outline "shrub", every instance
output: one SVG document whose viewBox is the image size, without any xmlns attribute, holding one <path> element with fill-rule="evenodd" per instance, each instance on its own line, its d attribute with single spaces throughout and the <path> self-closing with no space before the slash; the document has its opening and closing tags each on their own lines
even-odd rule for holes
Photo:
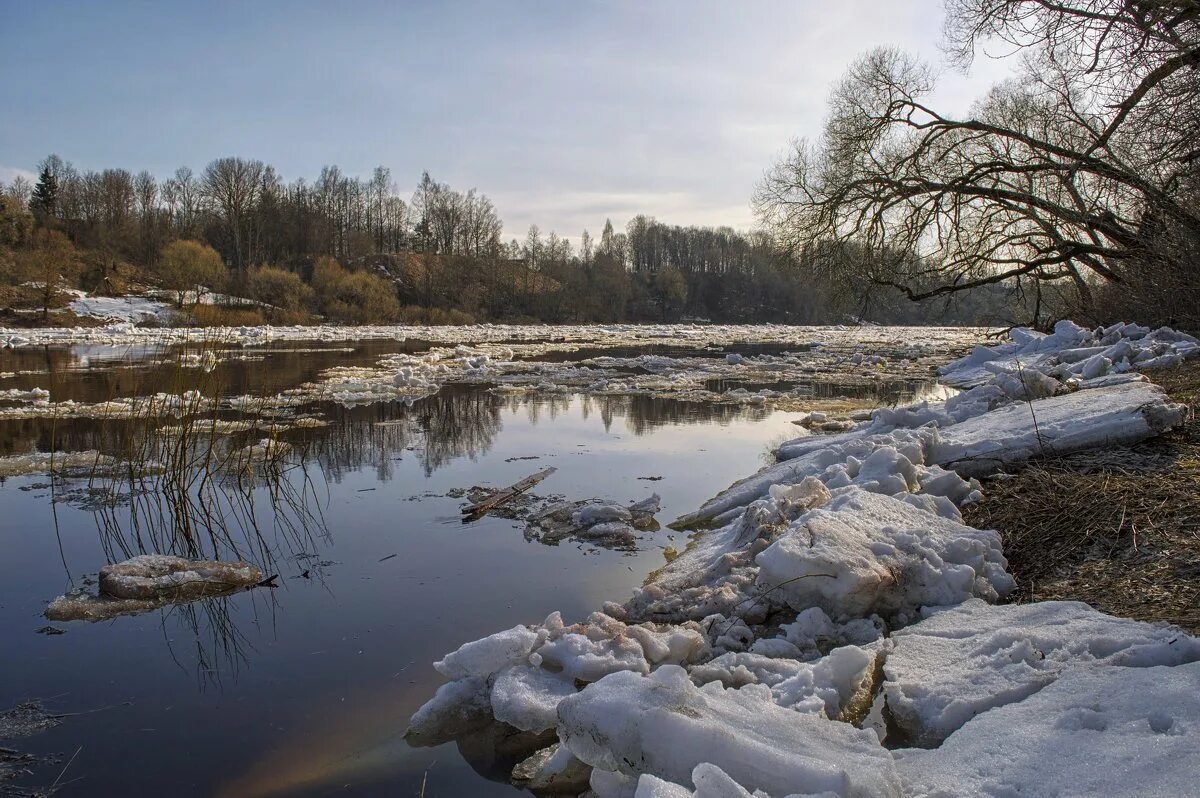
<svg viewBox="0 0 1200 798">
<path fill-rule="evenodd" d="M 399 317 L 400 307 L 393 284 L 384 278 L 365 272 L 350 272 L 333 259 L 325 257 L 318 260 L 314 267 L 312 285 L 320 311 L 329 319 L 337 322 L 357 324 L 393 322 Z"/>
<path fill-rule="evenodd" d="M 219 289 L 226 283 L 227 272 L 221 256 L 212 248 L 200 242 L 187 240 L 179 240 L 170 243 L 161 250 L 159 261 L 152 269 L 152 274 L 162 287 L 177 293 L 177 306 L 182 307 L 186 299 L 192 304 L 197 303 L 203 289 Z"/>
<path fill-rule="evenodd" d="M 251 272 L 248 279 L 247 289 L 251 298 L 283 310 L 293 311 L 303 308 L 312 301 L 314 291 L 297 274 L 277 267 L 263 266 Z"/>
</svg>

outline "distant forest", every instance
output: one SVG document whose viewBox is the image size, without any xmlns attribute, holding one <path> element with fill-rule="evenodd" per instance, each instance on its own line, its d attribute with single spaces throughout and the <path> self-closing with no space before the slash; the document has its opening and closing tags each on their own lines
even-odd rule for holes
<svg viewBox="0 0 1200 798">
<path fill-rule="evenodd" d="M 877 256 L 851 242 L 817 241 L 785 250 L 767 233 L 667 224 L 639 214 L 621 230 L 606 219 L 598 236 L 583 230 L 575 247 L 566 237 L 531 226 L 523 240 L 503 241 L 501 218 L 490 199 L 474 190 L 456 190 L 424 173 L 407 199 L 399 193 L 389 169 L 380 166 L 365 180 L 326 166 L 315 181 L 286 181 L 263 161 L 229 157 L 213 161 L 198 174 L 184 166 L 167 180 L 122 169 L 83 172 L 54 154 L 40 163 L 36 182 L 19 177 L 0 188 L 0 284 L 8 286 L 0 307 L 26 302 L 53 308 L 52 285 L 117 295 L 146 284 L 182 291 L 202 287 L 266 303 L 256 309 L 193 308 L 196 323 L 306 323 L 324 320 L 346 323 L 462 323 L 476 321 L 588 322 L 709 320 L 716 322 L 846 323 L 861 319 L 881 323 L 1009 323 L 1027 314 L 1020 284 L 986 286 L 948 298 L 913 303 L 899 291 L 860 279 L 863 269 L 846 267 Z M 20 286 L 43 285 L 34 298 L 22 295 Z"/>
</svg>

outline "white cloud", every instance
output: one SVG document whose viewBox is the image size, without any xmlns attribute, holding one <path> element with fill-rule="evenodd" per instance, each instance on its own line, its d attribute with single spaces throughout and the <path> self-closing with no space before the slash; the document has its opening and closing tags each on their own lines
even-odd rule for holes
<svg viewBox="0 0 1200 798">
<path fill-rule="evenodd" d="M 31 182 L 36 181 L 37 176 L 35 173 L 25 169 L 0 165 L 0 182 L 6 183 L 10 183 L 21 175 Z"/>
</svg>

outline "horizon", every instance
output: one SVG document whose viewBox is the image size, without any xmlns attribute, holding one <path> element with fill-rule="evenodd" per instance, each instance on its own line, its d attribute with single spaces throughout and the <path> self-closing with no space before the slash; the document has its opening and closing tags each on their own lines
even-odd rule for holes
<svg viewBox="0 0 1200 798">
<path fill-rule="evenodd" d="M 716 4 L 530 4 L 526 15 L 475 1 L 435 9 L 361 4 L 352 18 L 310 3 L 286 8 L 275 4 L 196 10 L 124 2 L 104 7 L 70 4 L 36 8 L 4 0 L 4 14 L 17 36 L 0 55 L 0 70 L 38 78 L 0 85 L 0 103 L 12 110 L 0 132 L 0 180 L 35 176 L 37 162 L 54 153 L 83 170 L 146 169 L 161 180 L 183 165 L 199 172 L 215 158 L 233 155 L 272 164 L 285 181 L 312 180 L 326 164 L 363 178 L 378 164 L 390 168 L 399 194 L 407 199 L 424 171 L 460 190 L 475 188 L 493 200 L 504 223 L 503 239 L 522 238 L 531 224 L 577 243 L 584 228 L 595 236 L 608 218 L 620 229 L 639 213 L 669 224 L 753 229 L 749 198 L 762 172 L 792 139 L 820 134 L 829 88 L 856 56 L 877 44 L 895 45 L 939 64 L 940 0 L 882 7 L 861 1 L 834 9 L 813 2 L 767 3 L 733 10 Z M 1005 62 L 983 58 L 968 76 L 946 70 L 935 97 L 959 114 L 1010 68 Z"/>
</svg>

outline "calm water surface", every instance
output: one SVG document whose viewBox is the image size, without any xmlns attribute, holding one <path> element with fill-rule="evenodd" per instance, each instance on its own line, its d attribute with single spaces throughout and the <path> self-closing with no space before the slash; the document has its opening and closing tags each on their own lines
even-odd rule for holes
<svg viewBox="0 0 1200 798">
<path fill-rule="evenodd" d="M 180 796 L 349 795 L 414 795 L 441 796 L 514 794 L 506 779 L 512 760 L 488 738 L 424 749 L 409 748 L 401 738 L 408 718 L 442 682 L 429 663 L 466 641 L 561 610 L 568 622 L 581 619 L 607 599 L 621 599 L 664 561 L 662 549 L 687 541 L 667 528 L 646 537 L 635 554 L 566 543 L 553 547 L 526 541 L 517 522 L 492 517 L 464 525 L 451 490 L 481 484 L 502 486 L 549 465 L 559 470 L 536 490 L 576 499 L 597 496 L 628 502 L 659 492 L 666 523 L 762 465 L 769 446 L 794 433 L 793 413 L 645 398 L 517 397 L 490 394 L 484 386 L 450 386 L 419 402 L 314 408 L 332 424 L 294 436 L 306 465 L 284 475 L 306 499 L 304 523 L 273 517 L 268 485 L 255 489 L 257 544 L 246 548 L 280 585 L 104 623 L 59 623 L 65 635 L 39 635 L 45 604 L 109 561 L 152 549 L 155 530 L 122 523 L 122 510 L 97 511 L 82 483 L 29 475 L 0 482 L 0 709 L 34 697 L 60 712 L 102 711 L 71 717 L 51 731 L 3 745 L 75 758 L 64 776 L 64 795 L 135 795 L 161 791 Z M 7 378 L 0 388 L 49 387 L 56 400 L 98 401 L 109 397 L 179 389 L 179 370 L 156 362 L 164 352 L 75 348 L 0 352 L 0 371 L 35 372 Z M 310 379 L 333 364 L 371 364 L 388 351 L 421 351 L 421 343 L 375 342 L 321 347 L 277 347 L 219 364 L 217 374 L 229 394 L 271 393 Z M 120 437 L 146 433 L 134 422 L 61 421 L 0 419 L 0 455 L 30 451 L 112 449 Z M 44 767 L 18 785 L 45 785 L 59 774 L 62 765 Z"/>
</svg>

